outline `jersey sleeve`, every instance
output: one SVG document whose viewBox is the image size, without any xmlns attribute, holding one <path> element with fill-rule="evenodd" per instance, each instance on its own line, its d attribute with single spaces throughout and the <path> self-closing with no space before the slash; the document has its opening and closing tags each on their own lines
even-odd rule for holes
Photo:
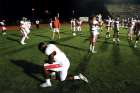
<svg viewBox="0 0 140 93">
<path fill-rule="evenodd" d="M 45 51 L 46 56 L 47 55 L 49 55 L 53 52 L 57 50 L 56 49 L 55 45 L 51 44 L 49 44 Z"/>
<path fill-rule="evenodd" d="M 49 55 L 54 51 L 53 48 L 49 47 L 50 48 L 46 48 L 45 53 L 47 55 Z"/>
</svg>

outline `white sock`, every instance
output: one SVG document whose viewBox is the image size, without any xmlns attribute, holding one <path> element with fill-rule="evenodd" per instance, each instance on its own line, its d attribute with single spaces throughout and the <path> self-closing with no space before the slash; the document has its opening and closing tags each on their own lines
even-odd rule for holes
<svg viewBox="0 0 140 93">
<path fill-rule="evenodd" d="M 92 51 L 92 44 L 90 44 L 90 51 Z"/>
<path fill-rule="evenodd" d="M 115 38 L 113 38 L 113 41 L 115 41 Z"/>
<path fill-rule="evenodd" d="M 136 41 L 135 43 L 135 47 L 137 45 L 138 41 Z"/>
<path fill-rule="evenodd" d="M 80 79 L 80 77 L 78 76 L 74 76 L 74 79 Z"/>
<path fill-rule="evenodd" d="M 51 83 L 50 79 L 46 79 L 46 83 L 49 85 L 51 85 Z"/>
<path fill-rule="evenodd" d="M 26 38 L 27 37 L 23 37 L 22 36 L 21 43 L 25 43 L 24 42 Z"/>
<path fill-rule="evenodd" d="M 118 37 L 117 40 L 118 41 L 120 41 Z"/>
<path fill-rule="evenodd" d="M 92 53 L 94 51 L 95 47 L 94 45 L 92 48 Z"/>
</svg>

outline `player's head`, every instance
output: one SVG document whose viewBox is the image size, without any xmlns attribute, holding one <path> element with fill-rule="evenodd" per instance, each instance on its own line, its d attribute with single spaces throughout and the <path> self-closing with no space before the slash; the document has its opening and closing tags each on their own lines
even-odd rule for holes
<svg viewBox="0 0 140 93">
<path fill-rule="evenodd" d="M 25 21 L 28 19 L 26 17 L 22 17 L 22 20 Z"/>
<path fill-rule="evenodd" d="M 5 22 L 4 18 L 2 21 L 3 22 Z"/>
<path fill-rule="evenodd" d="M 56 16 L 55 15 L 54 20 L 57 20 L 59 18 Z"/>
<path fill-rule="evenodd" d="M 45 53 L 45 50 L 47 46 L 47 43 L 43 42 L 40 42 L 38 46 L 38 49 L 43 53 Z"/>
</svg>

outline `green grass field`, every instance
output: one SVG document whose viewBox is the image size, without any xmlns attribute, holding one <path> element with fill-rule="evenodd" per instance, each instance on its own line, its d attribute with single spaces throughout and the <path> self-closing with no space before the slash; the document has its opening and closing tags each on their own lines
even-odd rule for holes
<svg viewBox="0 0 140 93">
<path fill-rule="evenodd" d="M 140 44 L 138 44 L 139 47 L 136 49 L 133 48 L 134 41 L 130 43 L 127 41 L 126 32 L 128 32 L 124 29 L 121 29 L 120 34 L 120 45 L 116 45 L 112 43 L 112 38 L 106 43 L 104 39 L 105 31 L 102 32 L 100 37 L 97 42 L 97 48 L 96 46 L 97 53 L 93 54 L 88 52 L 89 44 L 89 30 L 87 25 L 84 25 L 82 33 L 76 36 L 72 36 L 69 25 L 63 25 L 61 29 L 61 40 L 55 40 L 56 45 L 62 50 L 64 51 L 70 60 L 71 64 L 69 71 L 69 74 L 76 75 L 74 74 L 82 73 L 88 77 L 89 81 L 88 85 L 82 81 L 66 81 L 62 82 L 56 81 L 52 81 L 53 86 L 49 88 L 42 88 L 39 86 L 44 80 L 43 67 L 44 61 L 47 57 L 38 50 L 37 46 L 39 42 L 44 41 L 50 41 L 52 33 L 47 27 L 39 30 L 34 29 L 31 31 L 30 38 L 27 42 L 27 45 L 20 45 L 19 41 L 20 31 L 8 31 L 6 35 L 1 35 L 0 38 L 0 92 L 3 93 L 140 93 L 140 48 Z"/>
</svg>

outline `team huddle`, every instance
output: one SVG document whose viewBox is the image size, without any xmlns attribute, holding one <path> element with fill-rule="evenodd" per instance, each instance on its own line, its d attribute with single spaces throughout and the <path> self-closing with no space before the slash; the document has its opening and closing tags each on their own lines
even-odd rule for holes
<svg viewBox="0 0 140 93">
<path fill-rule="evenodd" d="M 25 41 L 27 39 L 29 39 L 29 35 L 31 27 L 31 23 L 28 19 L 27 21 L 27 18 L 23 17 L 21 21 L 20 22 L 20 29 L 21 35 L 21 39 L 20 43 L 23 45 L 26 44 Z"/>
</svg>

